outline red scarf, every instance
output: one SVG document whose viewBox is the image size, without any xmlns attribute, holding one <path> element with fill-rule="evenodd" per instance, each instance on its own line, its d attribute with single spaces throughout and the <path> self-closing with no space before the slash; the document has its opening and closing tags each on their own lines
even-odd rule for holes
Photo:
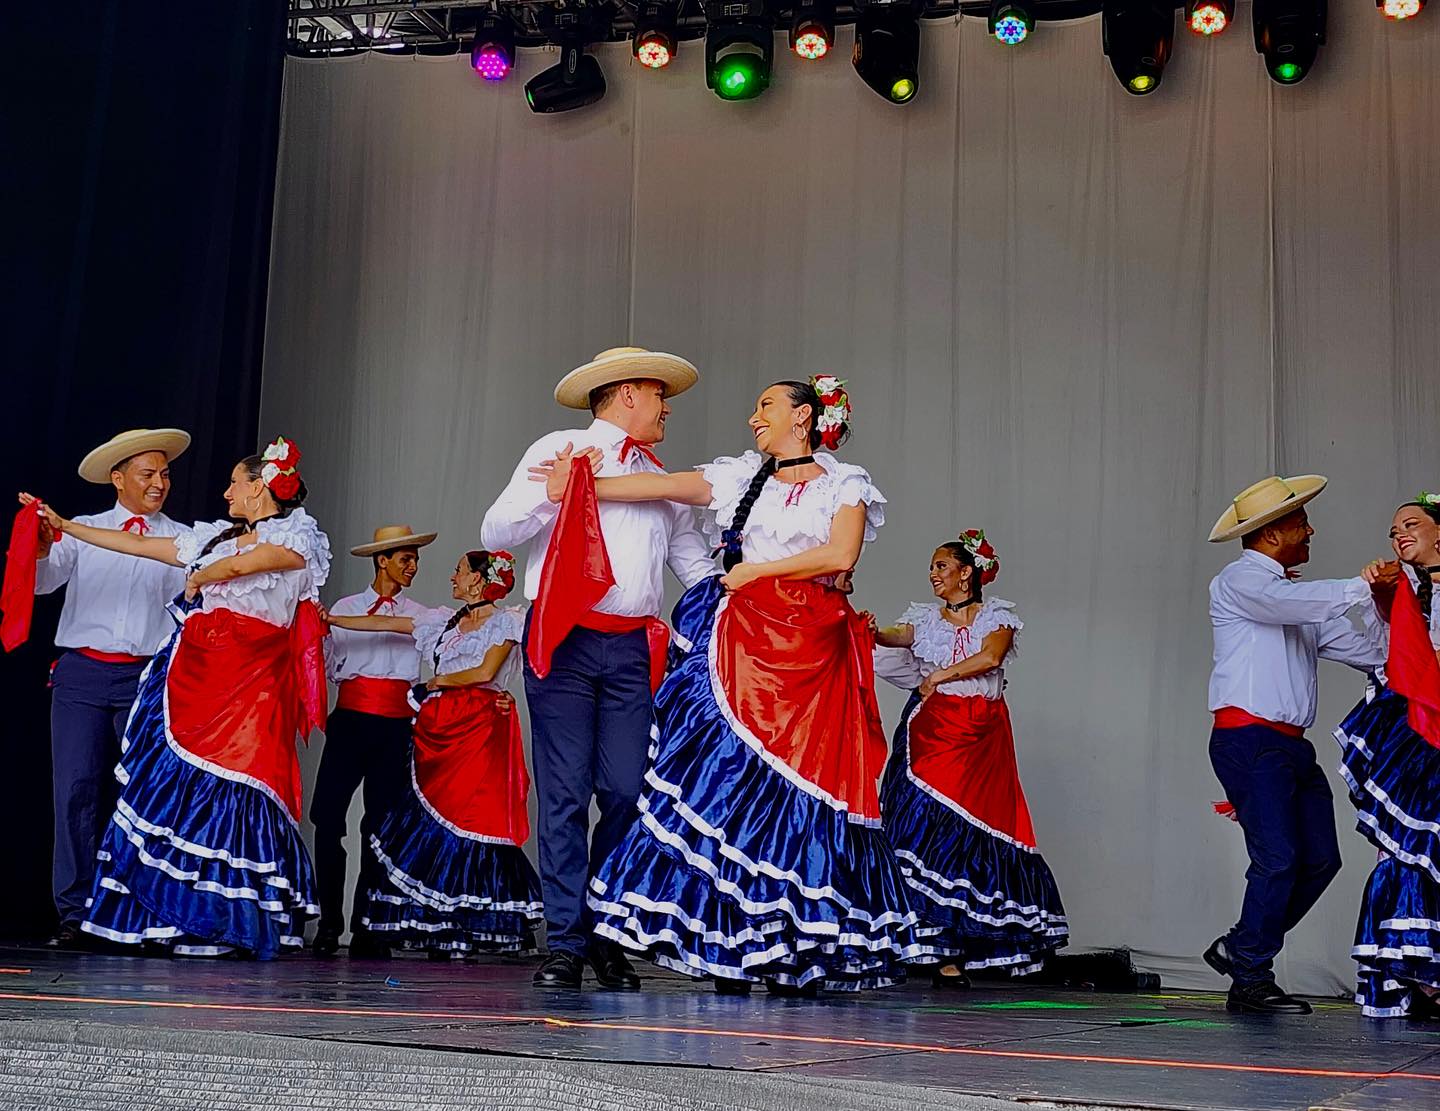
<svg viewBox="0 0 1440 1111">
<path fill-rule="evenodd" d="M 6 651 L 12 651 L 28 639 L 33 612 L 37 557 L 39 545 L 41 507 L 38 501 L 20 509 L 15 518 L 8 547 L 3 582 L 0 592 L 0 610 L 4 613 L 0 623 L 0 642 Z"/>
<path fill-rule="evenodd" d="M 307 744 L 311 730 L 325 730 L 327 717 L 327 684 L 324 657 L 324 640 L 328 630 L 314 602 L 307 599 L 298 604 L 290 630 L 290 647 L 293 667 L 295 672 L 301 711 L 300 732 Z"/>
<path fill-rule="evenodd" d="M 1401 573 L 1390 613 L 1390 646 L 1387 664 L 1387 681 L 1390 688 L 1408 700 L 1408 720 L 1410 727 L 1431 745 L 1440 749 L 1440 666 L 1414 591 L 1407 575 Z"/>
</svg>

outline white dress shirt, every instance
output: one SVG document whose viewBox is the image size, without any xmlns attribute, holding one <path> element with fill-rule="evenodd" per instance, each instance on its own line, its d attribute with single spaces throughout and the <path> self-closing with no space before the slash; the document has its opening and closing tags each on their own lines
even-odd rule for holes
<svg viewBox="0 0 1440 1111">
<path fill-rule="evenodd" d="M 58 538 L 45 558 L 36 562 L 36 594 L 47 594 L 67 585 L 67 591 L 55 637 L 57 647 L 141 656 L 154 655 L 177 626 L 164 607 L 185 588 L 185 572 L 181 567 L 111 551 L 82 542 L 71 535 Z M 146 522 L 146 537 L 175 537 L 189 530 L 161 513 L 149 515 L 135 514 L 118 503 L 105 513 L 75 517 L 77 523 L 116 530 L 132 517 L 141 516 Z"/>
<path fill-rule="evenodd" d="M 1266 720 L 1308 729 L 1314 722 L 1317 705 L 1317 658 L 1325 658 L 1367 671 L 1384 663 L 1384 648 L 1371 629 L 1357 629 L 1346 616 L 1350 609 L 1371 597 L 1363 579 L 1290 581 L 1278 561 L 1248 549 L 1239 558 L 1224 568 L 1210 584 L 1210 612 L 1214 636 L 1214 661 L 1209 690 L 1209 709 L 1234 707 Z"/>
<path fill-rule="evenodd" d="M 333 626 L 326 641 L 327 670 L 331 681 L 337 683 L 357 677 L 400 679 L 412 684 L 418 682 L 420 673 L 420 654 L 413 636 L 405 633 L 352 631 Z M 402 594 L 385 600 L 372 612 L 379 616 L 411 617 L 418 624 L 437 612 Z M 339 599 L 328 609 L 336 616 L 366 616 L 381 598 L 371 586 L 362 592 Z"/>
<path fill-rule="evenodd" d="M 594 608 L 598 612 L 627 617 L 658 616 L 663 600 L 663 567 L 667 564 L 685 588 L 716 572 L 716 566 L 698 530 L 692 508 L 667 501 L 635 502 L 600 502 L 601 527 L 616 583 Z M 592 446 L 604 451 L 597 478 L 658 471 L 640 451 L 632 451 L 623 465 L 617 455 L 628 434 L 608 421 L 596 419 L 587 429 L 555 432 L 541 438 L 526 451 L 506 487 L 485 515 L 481 530 L 482 545 L 488 550 L 512 549 L 529 541 L 524 580 L 524 596 L 532 601 L 536 598 L 559 507 L 547 499 L 545 483 L 532 481 L 528 469 L 553 456 L 569 442 L 577 451 Z"/>
</svg>

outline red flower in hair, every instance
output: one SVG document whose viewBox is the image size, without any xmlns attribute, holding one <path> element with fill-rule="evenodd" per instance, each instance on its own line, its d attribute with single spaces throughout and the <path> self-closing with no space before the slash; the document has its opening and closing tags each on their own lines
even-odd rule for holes
<svg viewBox="0 0 1440 1111">
<path fill-rule="evenodd" d="M 497 550 L 491 554 L 489 563 L 486 569 L 486 584 L 482 589 L 482 600 L 496 602 L 507 596 L 513 589 L 515 582 L 514 567 L 515 563 L 513 555 L 507 551 Z"/>
<path fill-rule="evenodd" d="M 272 494 L 277 500 L 284 501 L 293 498 L 299 489 L 300 480 L 297 474 L 292 472 L 279 474 L 268 483 L 268 487 Z"/>
</svg>

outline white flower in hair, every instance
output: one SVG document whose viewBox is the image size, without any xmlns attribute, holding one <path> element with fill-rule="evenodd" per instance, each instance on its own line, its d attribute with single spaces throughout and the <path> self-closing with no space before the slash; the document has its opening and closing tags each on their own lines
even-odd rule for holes
<svg viewBox="0 0 1440 1111">
<path fill-rule="evenodd" d="M 286 451 L 286 443 L 282 436 L 267 446 L 262 454 L 263 459 L 269 461 L 279 460 L 285 457 Z M 277 468 L 276 473 L 279 473 Z"/>
<path fill-rule="evenodd" d="M 826 375 L 815 378 L 813 387 L 819 395 L 825 395 L 833 393 L 841 388 L 842 383 L 838 377 Z"/>
<path fill-rule="evenodd" d="M 817 426 L 821 431 L 842 426 L 846 422 L 848 415 L 848 407 L 841 405 L 828 405 L 823 411 L 817 421 Z"/>
<path fill-rule="evenodd" d="M 1416 500 L 1421 505 L 1432 508 L 1440 508 L 1440 494 L 1432 493 L 1428 491 L 1422 491 L 1418 496 Z"/>
<path fill-rule="evenodd" d="M 267 486 L 273 482 L 281 473 L 279 467 L 273 462 L 265 462 L 262 467 L 261 475 L 262 479 Z M 268 457 L 270 449 L 267 448 L 266 454 Z"/>
</svg>

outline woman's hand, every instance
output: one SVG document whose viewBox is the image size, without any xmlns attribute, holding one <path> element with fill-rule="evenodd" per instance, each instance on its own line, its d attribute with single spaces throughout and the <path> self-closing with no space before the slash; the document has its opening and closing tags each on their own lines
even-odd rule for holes
<svg viewBox="0 0 1440 1111">
<path fill-rule="evenodd" d="M 498 693 L 496 700 L 496 708 L 503 715 L 507 715 L 515 709 L 515 701 L 512 695 L 506 691 L 502 691 Z"/>
<path fill-rule="evenodd" d="M 935 694 L 941 684 L 947 681 L 949 677 L 945 669 L 939 669 L 932 672 L 923 679 L 918 689 L 922 701 Z"/>
<path fill-rule="evenodd" d="M 567 443 L 556 455 L 554 459 L 546 460 L 529 469 L 531 480 L 545 483 L 547 497 L 550 502 L 558 504 L 562 501 L 575 459 L 587 459 L 593 471 L 597 471 L 604 455 L 598 448 L 588 447 L 575 454 L 572 444 Z"/>
<path fill-rule="evenodd" d="M 19 504 L 23 507 L 27 507 L 33 503 L 39 502 L 41 514 L 41 544 L 50 544 L 65 531 L 65 526 L 68 522 L 50 507 L 33 495 L 22 491 L 18 495 Z"/>
<path fill-rule="evenodd" d="M 878 640 L 879 632 L 878 620 L 873 613 L 868 611 L 861 611 L 858 616 L 864 624 L 868 634 L 873 639 Z"/>
<path fill-rule="evenodd" d="M 742 561 L 736 565 L 720 579 L 721 585 L 728 592 L 733 593 L 739 591 L 759 577 L 752 566 Z"/>
<path fill-rule="evenodd" d="M 1392 588 L 1398 584 L 1399 564 L 1395 561 L 1374 560 L 1367 564 L 1361 571 L 1361 578 L 1374 590 L 1381 590 Z"/>
<path fill-rule="evenodd" d="M 331 626 L 331 616 L 329 610 L 322 604 L 317 602 L 315 608 L 320 621 L 327 626 Z"/>
<path fill-rule="evenodd" d="M 193 602 L 199 594 L 202 585 L 198 580 L 195 572 L 191 572 L 186 578 L 184 595 L 186 602 Z"/>
<path fill-rule="evenodd" d="M 425 682 L 426 691 L 433 692 L 443 689 L 440 676 L 433 676 Z"/>
</svg>

